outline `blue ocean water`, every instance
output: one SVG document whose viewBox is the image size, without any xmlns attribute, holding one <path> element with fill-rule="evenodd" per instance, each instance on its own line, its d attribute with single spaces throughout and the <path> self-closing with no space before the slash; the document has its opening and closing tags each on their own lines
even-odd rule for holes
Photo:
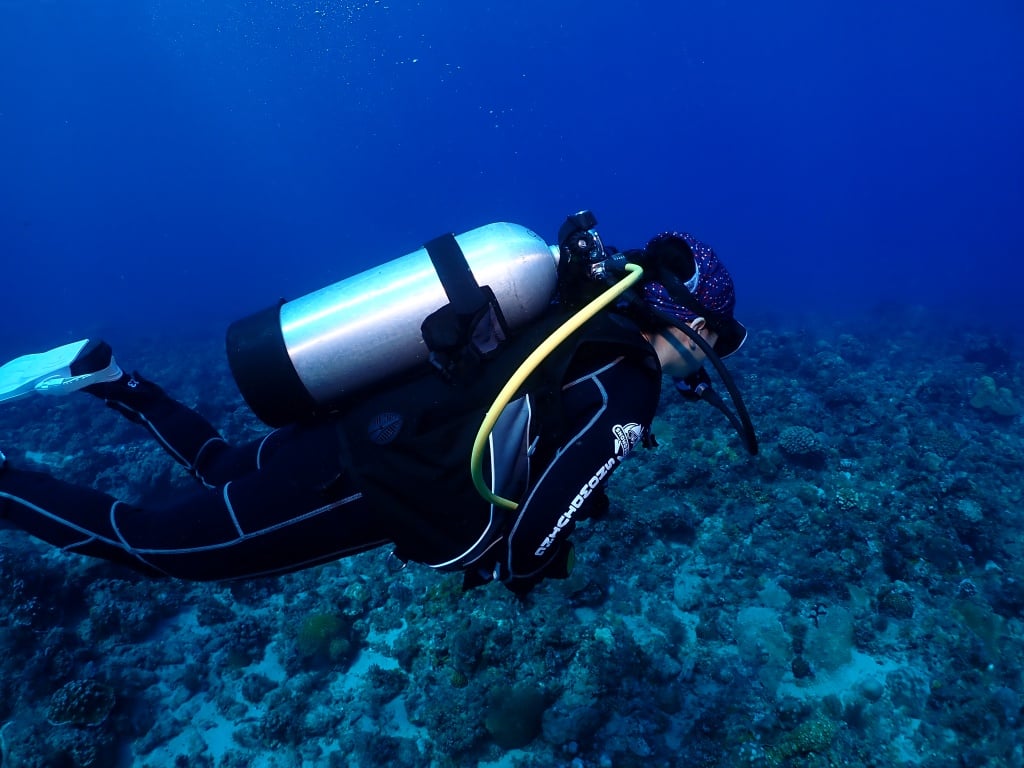
<svg viewBox="0 0 1024 768">
<path fill-rule="evenodd" d="M 295 1 L 7 2 L 0 5 L 0 301 L 6 321 L 0 347 L 7 353 L 91 333 L 162 333 L 185 327 L 218 333 L 232 319 L 284 296 L 292 297 L 412 250 L 435 235 L 502 219 L 521 223 L 552 239 L 564 215 L 584 207 L 597 212 L 607 241 L 631 248 L 661 229 L 687 229 L 713 244 L 737 276 L 741 311 L 864 313 L 886 303 L 937 307 L 958 321 L 1018 329 L 1018 256 L 1024 249 L 1024 106 L 1024 10 L 1014 2 L 785 3 L 648 3 L 636 8 L 611 3 Z"/>
<path fill-rule="evenodd" d="M 607 243 L 635 248 L 660 229 L 686 229 L 714 246 L 737 280 L 738 316 L 751 326 L 751 341 L 729 361 L 761 436 L 761 454 L 749 458 L 729 425 L 712 409 L 664 396 L 654 426 L 661 448 L 637 453 L 610 486 L 610 514 L 574 531 L 579 563 L 569 580 L 544 582 L 523 604 L 496 584 L 462 594 L 460 576 L 412 565 L 396 573 L 385 548 L 289 576 L 224 585 L 147 579 L 123 567 L 52 549 L 16 531 L 0 530 L 0 763 L 6 766 L 483 766 L 487 768 L 737 766 L 1024 766 L 1024 417 L 1019 255 L 1024 253 L 1024 9 L 1016 2 L 709 3 L 375 2 L 216 0 L 0 0 L 0 360 L 88 335 L 108 337 L 119 357 L 204 413 L 234 443 L 263 433 L 228 374 L 221 338 L 230 321 L 416 249 L 435 235 L 508 219 L 553 239 L 566 213 L 593 208 Z M 14 468 L 44 471 L 146 508 L 195 486 L 141 429 L 84 397 L 25 399 L 0 409 L 0 444 Z"/>
</svg>

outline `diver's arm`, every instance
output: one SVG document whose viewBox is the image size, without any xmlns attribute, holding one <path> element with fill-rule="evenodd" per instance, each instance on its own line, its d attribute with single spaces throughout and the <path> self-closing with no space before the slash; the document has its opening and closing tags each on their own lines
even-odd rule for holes
<svg viewBox="0 0 1024 768">
<path fill-rule="evenodd" d="M 509 588 L 516 589 L 516 582 L 529 584 L 557 570 L 557 559 L 567 556 L 566 542 L 578 519 L 586 517 L 600 505 L 603 484 L 640 440 L 653 418 L 660 391 L 660 375 L 647 366 L 620 358 L 564 386 L 562 399 L 570 430 L 564 443 L 536 481 L 519 509 L 508 534 L 508 551 L 499 573 Z"/>
</svg>

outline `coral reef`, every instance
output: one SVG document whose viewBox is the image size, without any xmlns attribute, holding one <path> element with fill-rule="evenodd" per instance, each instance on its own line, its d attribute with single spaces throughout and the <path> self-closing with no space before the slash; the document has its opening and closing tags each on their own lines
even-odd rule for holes
<svg viewBox="0 0 1024 768">
<path fill-rule="evenodd" d="M 745 317 L 756 335 L 730 363 L 763 439 L 760 455 L 746 458 L 728 426 L 714 410 L 665 398 L 657 417 L 662 448 L 634 453 L 610 485 L 608 514 L 580 525 L 574 535 L 579 561 L 570 579 L 545 583 L 522 600 L 493 585 L 463 594 L 459 577 L 412 566 L 394 573 L 383 550 L 286 576 L 230 585 L 148 580 L 115 566 L 52 550 L 12 530 L 0 530 L 0 600 L 7 619 L 0 633 L 0 749 L 4 766 L 411 766 L 505 765 L 583 768 L 693 766 L 1024 766 L 1024 485 L 1024 426 L 1014 393 L 1024 391 L 1024 368 L 1011 345 L 978 331 L 935 333 L 926 315 L 878 315 L 861 323 L 810 322 L 804 327 Z M 144 433 L 96 404 L 70 400 L 17 402 L 0 412 L 4 451 L 15 464 L 43 463 L 60 477 L 142 500 L 192 487 Z M 170 343 L 119 345 L 118 355 L 190 403 L 199 402 L 232 440 L 249 439 L 261 431 L 236 394 L 215 340 L 187 341 L 176 351 Z M 200 386 L 183 360 L 205 373 Z"/>
<path fill-rule="evenodd" d="M 792 461 L 812 467 L 819 467 L 824 464 L 826 453 L 825 446 L 813 430 L 805 426 L 787 426 L 779 433 L 778 444 L 782 453 Z"/>
<path fill-rule="evenodd" d="M 540 734 L 542 720 L 546 706 L 545 697 L 543 691 L 532 685 L 501 686 L 492 693 L 493 700 L 485 719 L 485 727 L 496 744 L 503 749 L 514 749 L 527 746 Z"/>
<path fill-rule="evenodd" d="M 975 384 L 969 401 L 972 407 L 981 410 L 987 410 L 1000 417 L 1012 417 L 1017 416 L 1024 412 L 1024 408 L 1014 396 L 1010 389 L 1006 387 L 999 387 L 992 376 L 981 376 Z"/>
</svg>

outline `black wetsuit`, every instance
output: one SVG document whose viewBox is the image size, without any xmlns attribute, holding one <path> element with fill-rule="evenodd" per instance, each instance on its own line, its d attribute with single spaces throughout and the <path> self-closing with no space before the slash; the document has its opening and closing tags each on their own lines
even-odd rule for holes
<svg viewBox="0 0 1024 768">
<path fill-rule="evenodd" d="M 397 555 L 442 569 L 470 571 L 478 583 L 494 576 L 510 585 L 536 578 L 562 549 L 576 521 L 588 514 L 605 480 L 650 426 L 660 391 L 660 369 L 652 350 L 633 328 L 633 342 L 576 346 L 560 370 L 558 385 L 545 396 L 529 393 L 507 409 L 509 422 L 496 431 L 511 436 L 512 454 L 501 452 L 494 439 L 485 469 L 495 491 L 510 491 L 521 503 L 517 510 L 503 513 L 476 495 L 459 435 L 475 433 L 479 416 L 417 428 L 458 448 L 458 456 L 426 455 L 430 441 L 394 442 L 405 455 L 395 466 L 419 467 L 421 477 L 394 476 L 379 429 L 371 433 L 378 446 L 362 445 L 351 426 L 360 412 L 346 420 L 332 417 L 278 429 L 246 446 L 230 446 L 205 419 L 167 396 L 159 387 L 136 376 L 88 388 L 88 392 L 148 429 L 170 455 L 193 474 L 202 487 L 162 505 L 139 508 L 92 489 L 68 484 L 43 473 L 8 467 L 0 472 L 0 517 L 65 551 L 103 558 L 152 574 L 197 580 L 221 580 L 284 573 L 389 544 L 396 545 Z"/>
</svg>

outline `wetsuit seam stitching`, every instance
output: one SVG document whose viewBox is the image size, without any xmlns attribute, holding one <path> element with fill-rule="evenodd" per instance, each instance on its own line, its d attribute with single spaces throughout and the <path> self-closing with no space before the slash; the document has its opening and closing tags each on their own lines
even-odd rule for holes
<svg viewBox="0 0 1024 768">
<path fill-rule="evenodd" d="M 138 550 L 131 545 L 123 535 L 117 525 L 115 511 L 118 505 L 126 505 L 119 500 L 115 500 L 111 505 L 109 514 L 111 526 L 118 538 L 122 550 L 148 567 L 156 571 L 165 575 L 169 575 L 167 572 L 146 560 L 141 554 L 142 550 Z M 115 546 L 115 542 L 109 542 L 111 546 Z"/>
<path fill-rule="evenodd" d="M 239 539 L 245 539 L 246 535 L 239 523 L 229 496 L 229 489 L 231 485 L 230 480 L 224 487 L 222 493 L 223 500 L 231 520 L 235 527 L 235 528 L 239 535 Z"/>
<path fill-rule="evenodd" d="M 21 497 L 8 493 L 0 491 L 0 498 L 5 498 L 18 504 L 28 508 L 45 517 L 71 530 L 84 535 L 92 536 L 97 540 L 113 546 L 120 547 L 122 543 L 120 541 L 101 536 L 94 532 L 74 524 L 67 520 Z"/>
<path fill-rule="evenodd" d="M 357 493 L 336 502 L 318 508 L 280 523 L 250 533 L 244 534 L 224 542 L 196 547 L 177 549 L 140 549 L 136 551 L 148 554 L 183 554 L 229 548 L 243 542 L 257 538 L 306 520 L 362 498 L 362 493 Z"/>
<path fill-rule="evenodd" d="M 256 452 L 256 469 L 262 469 L 262 453 L 266 444 L 271 437 L 280 430 L 274 430 L 263 437 L 263 438 L 260 442 Z"/>
<path fill-rule="evenodd" d="M 144 423 L 147 428 L 156 439 L 173 458 L 190 470 L 194 469 L 194 466 L 187 461 L 182 455 L 162 434 L 151 421 L 140 411 L 117 400 L 111 400 L 111 402 L 115 402 L 138 416 Z"/>
<path fill-rule="evenodd" d="M 200 472 L 199 467 L 199 461 L 201 456 L 211 443 L 218 442 L 226 444 L 226 441 L 219 435 L 210 438 L 199 447 L 194 460 L 190 468 L 194 472 L 197 479 L 208 487 L 216 487 L 206 480 L 204 473 Z"/>
</svg>

